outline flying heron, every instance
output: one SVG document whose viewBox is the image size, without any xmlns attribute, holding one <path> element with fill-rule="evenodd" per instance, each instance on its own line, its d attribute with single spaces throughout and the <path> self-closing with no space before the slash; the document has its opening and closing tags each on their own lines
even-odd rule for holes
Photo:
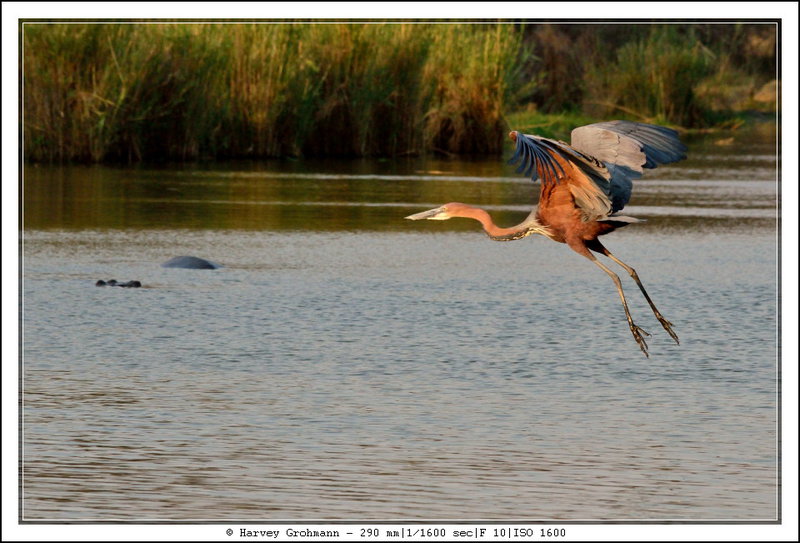
<svg viewBox="0 0 800 543">
<path fill-rule="evenodd" d="M 538 136 L 512 132 L 508 135 L 516 144 L 516 151 L 508 164 L 520 163 L 516 171 L 541 182 L 539 202 L 527 218 L 515 226 L 505 228 L 497 226 L 485 210 L 461 203 L 454 202 L 405 217 L 411 220 L 445 220 L 456 217 L 470 218 L 479 221 L 487 235 L 494 241 L 513 241 L 536 233 L 566 245 L 593 262 L 613 280 L 622 303 L 631 333 L 645 356 L 649 357 L 645 336 L 651 335 L 635 324 L 631 316 L 619 277 L 596 257 L 593 252 L 604 255 L 625 269 L 637 284 L 656 317 L 668 334 L 679 344 L 679 339 L 670 322 L 662 316 L 648 294 L 634 269 L 617 258 L 599 241 L 598 237 L 640 220 L 619 213 L 630 199 L 634 179 L 640 178 L 646 168 L 652 168 L 684 159 L 686 148 L 679 140 L 677 132 L 669 128 L 650 124 L 618 120 L 592 124 L 574 129 L 571 134 L 571 144 Z"/>
</svg>

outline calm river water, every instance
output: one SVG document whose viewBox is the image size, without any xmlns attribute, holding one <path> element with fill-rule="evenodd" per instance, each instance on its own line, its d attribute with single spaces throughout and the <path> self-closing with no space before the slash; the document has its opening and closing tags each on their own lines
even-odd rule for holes
<svg viewBox="0 0 800 543">
<path fill-rule="evenodd" d="M 21 519 L 30 521 L 513 520 L 774 520 L 778 514 L 777 197 L 775 146 L 769 142 L 715 146 L 712 138 L 690 142 L 690 160 L 653 171 L 637 183 L 628 213 L 648 220 L 605 237 L 607 247 L 636 268 L 654 300 L 682 338 L 679 347 L 662 330 L 630 278 L 621 271 L 634 319 L 650 333 L 650 359 L 644 358 L 630 335 L 615 289 L 605 274 L 563 245 L 536 236 L 512 243 L 493 243 L 469 220 L 406 222 L 402 217 L 452 200 L 486 206 L 502 225 L 524 218 L 539 188 L 514 173 L 502 160 L 292 161 L 198 165 L 165 168 L 25 167 L 24 175 Z M 178 255 L 196 255 L 224 265 L 218 271 L 166 269 L 159 264 Z M 142 289 L 97 288 L 97 279 L 141 280 Z"/>
</svg>

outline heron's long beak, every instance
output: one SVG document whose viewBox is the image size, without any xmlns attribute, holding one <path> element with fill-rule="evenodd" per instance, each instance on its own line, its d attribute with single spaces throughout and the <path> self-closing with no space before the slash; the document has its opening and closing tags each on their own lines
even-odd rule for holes
<svg viewBox="0 0 800 543">
<path fill-rule="evenodd" d="M 448 217 L 443 216 L 439 215 L 443 215 L 443 211 L 441 207 L 429 210 L 418 213 L 405 217 L 405 219 L 414 220 L 430 219 L 431 220 L 442 220 Z"/>
</svg>

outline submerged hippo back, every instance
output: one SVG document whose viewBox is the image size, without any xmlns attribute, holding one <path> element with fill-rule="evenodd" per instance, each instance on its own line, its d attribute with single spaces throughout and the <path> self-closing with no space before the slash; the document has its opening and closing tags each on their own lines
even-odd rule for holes
<svg viewBox="0 0 800 543">
<path fill-rule="evenodd" d="M 204 259 L 192 256 L 178 256 L 167 261 L 162 264 L 163 267 L 172 268 L 197 269 L 216 269 L 221 267 L 220 265 Z"/>
</svg>

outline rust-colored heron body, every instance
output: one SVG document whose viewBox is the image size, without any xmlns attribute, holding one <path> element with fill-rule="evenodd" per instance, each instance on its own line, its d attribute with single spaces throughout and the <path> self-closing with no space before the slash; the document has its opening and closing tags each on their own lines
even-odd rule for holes
<svg viewBox="0 0 800 543">
<path fill-rule="evenodd" d="M 656 125 L 626 121 L 610 121 L 583 126 L 573 130 L 570 144 L 542 137 L 511 132 L 509 136 L 516 144 L 516 152 L 509 163 L 520 163 L 517 172 L 542 181 L 538 204 L 525 220 L 514 226 L 505 228 L 495 225 L 488 213 L 479 208 L 455 202 L 406 217 L 412 220 L 445 220 L 456 217 L 470 218 L 479 221 L 489 237 L 497 241 L 517 240 L 533 234 L 543 235 L 554 241 L 565 243 L 576 252 L 586 257 L 612 278 L 620 297 L 631 333 L 644 354 L 649 357 L 645 336 L 650 335 L 633 322 L 619 276 L 601 262 L 593 253 L 604 255 L 625 269 L 638 286 L 659 322 L 677 344 L 679 339 L 670 322 L 663 317 L 650 298 L 634 269 L 617 258 L 600 243 L 598 237 L 640 220 L 619 213 L 630 199 L 633 181 L 643 174 L 643 169 L 682 160 L 686 150 L 674 130 Z"/>
</svg>

